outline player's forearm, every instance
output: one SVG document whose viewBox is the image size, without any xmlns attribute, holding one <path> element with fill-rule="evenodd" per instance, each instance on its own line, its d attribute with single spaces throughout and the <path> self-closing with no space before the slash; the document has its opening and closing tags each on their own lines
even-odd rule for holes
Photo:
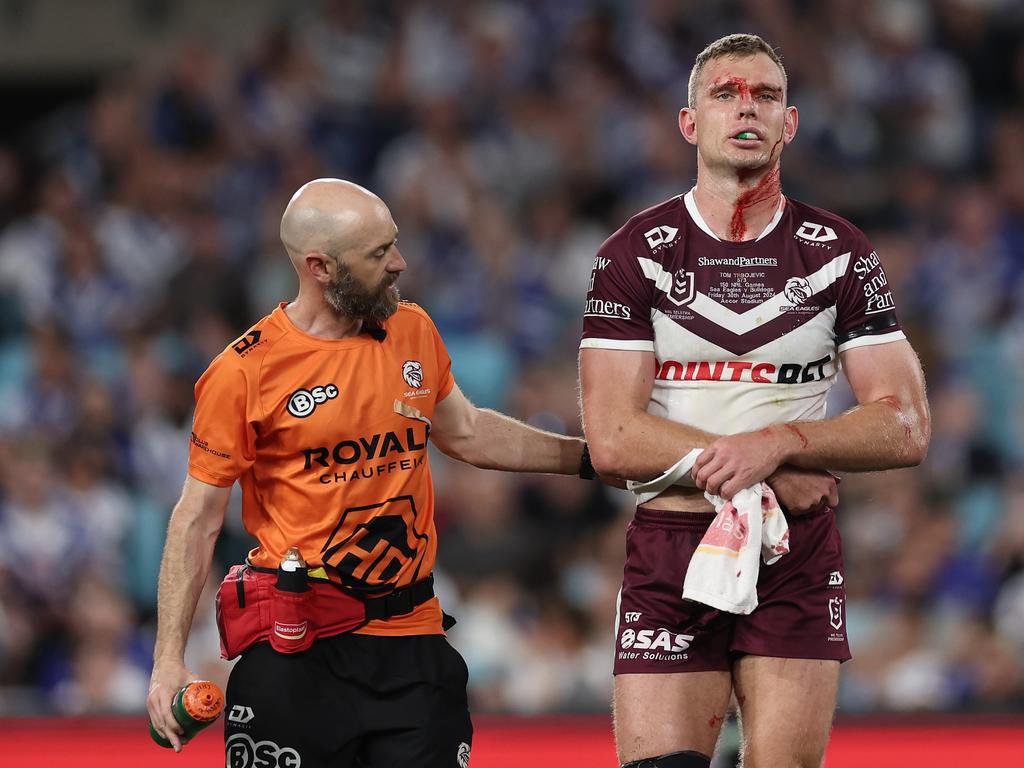
<svg viewBox="0 0 1024 768">
<path fill-rule="evenodd" d="M 185 502 L 179 502 L 171 517 L 160 570 L 158 590 L 158 626 L 154 654 L 154 660 L 181 661 L 196 607 L 209 573 L 214 546 L 220 527 L 188 507 Z"/>
<path fill-rule="evenodd" d="M 705 448 L 717 436 L 702 430 L 652 415 L 643 410 L 631 413 L 595 413 L 591 419 L 585 411 L 585 431 L 593 463 L 598 473 L 606 476 L 634 480 L 648 480 L 661 474 L 694 448 Z"/>
<path fill-rule="evenodd" d="M 925 458 L 930 437 L 930 421 L 925 404 L 902 403 L 892 396 L 875 402 L 862 404 L 834 418 L 815 422 L 796 422 L 775 427 L 784 442 L 783 460 L 799 467 L 845 471 L 876 471 L 917 465 Z"/>
<path fill-rule="evenodd" d="M 441 447 L 451 456 L 481 468 L 523 472 L 534 472 L 573 475 L 579 471 L 583 444 L 581 439 L 543 431 L 505 415 L 488 409 L 477 409 L 471 432 Z"/>
</svg>

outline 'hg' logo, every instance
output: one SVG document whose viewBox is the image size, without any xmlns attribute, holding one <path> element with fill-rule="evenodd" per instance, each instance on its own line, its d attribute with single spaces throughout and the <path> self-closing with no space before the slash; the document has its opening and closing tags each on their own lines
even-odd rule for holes
<svg viewBox="0 0 1024 768">
<path fill-rule="evenodd" d="M 301 768 L 301 758 L 295 749 L 288 747 L 279 747 L 276 743 L 268 741 L 255 742 L 246 734 L 234 734 L 226 741 L 226 768 Z"/>
<path fill-rule="evenodd" d="M 635 648 L 639 650 L 652 649 L 659 649 L 669 652 L 684 652 L 690 647 L 690 642 L 694 639 L 694 635 L 675 634 L 664 628 L 656 630 L 647 629 L 638 631 L 628 628 L 621 633 L 620 644 L 623 649 Z"/>
<path fill-rule="evenodd" d="M 299 389 L 292 393 L 287 403 L 287 411 L 297 418 L 305 418 L 311 415 L 318 405 L 337 397 L 339 390 L 333 383 L 328 385 L 315 387 L 311 390 Z"/>
</svg>

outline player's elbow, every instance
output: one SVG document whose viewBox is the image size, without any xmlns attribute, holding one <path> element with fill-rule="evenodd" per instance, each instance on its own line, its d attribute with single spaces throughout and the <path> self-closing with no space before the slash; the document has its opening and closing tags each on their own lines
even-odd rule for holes
<svg viewBox="0 0 1024 768">
<path fill-rule="evenodd" d="M 908 466 L 918 466 L 923 462 L 927 455 L 930 443 L 931 431 L 930 419 L 925 413 L 918 421 L 915 429 L 911 430 L 911 436 L 909 441 L 908 454 Z"/>
<path fill-rule="evenodd" d="M 587 439 L 591 460 L 595 470 L 598 474 L 608 477 L 628 477 L 625 464 L 626 460 L 625 452 L 621 449 L 621 441 L 615 440 L 612 435 L 600 430 L 587 434 Z"/>
</svg>

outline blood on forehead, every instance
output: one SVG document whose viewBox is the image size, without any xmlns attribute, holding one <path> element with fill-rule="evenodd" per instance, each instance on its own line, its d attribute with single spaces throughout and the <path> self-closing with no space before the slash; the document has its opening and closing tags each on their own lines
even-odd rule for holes
<svg viewBox="0 0 1024 768">
<path fill-rule="evenodd" d="M 782 93 L 781 87 L 768 83 L 756 83 L 751 85 L 746 78 L 734 75 L 728 74 L 726 76 L 718 78 L 711 82 L 707 89 L 709 94 L 713 94 L 719 90 L 725 89 L 730 87 L 735 88 L 742 97 L 751 98 L 754 93 L 758 94 L 766 91 L 777 93 Z"/>
</svg>

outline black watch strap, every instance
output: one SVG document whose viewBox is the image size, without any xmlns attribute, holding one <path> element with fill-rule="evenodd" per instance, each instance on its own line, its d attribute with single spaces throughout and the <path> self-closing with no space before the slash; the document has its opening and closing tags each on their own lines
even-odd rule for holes
<svg viewBox="0 0 1024 768">
<path fill-rule="evenodd" d="M 588 480 L 592 480 L 596 478 L 597 474 L 592 463 L 588 445 L 584 441 L 582 452 L 580 465 L 578 474 L 581 479 Z"/>
</svg>

